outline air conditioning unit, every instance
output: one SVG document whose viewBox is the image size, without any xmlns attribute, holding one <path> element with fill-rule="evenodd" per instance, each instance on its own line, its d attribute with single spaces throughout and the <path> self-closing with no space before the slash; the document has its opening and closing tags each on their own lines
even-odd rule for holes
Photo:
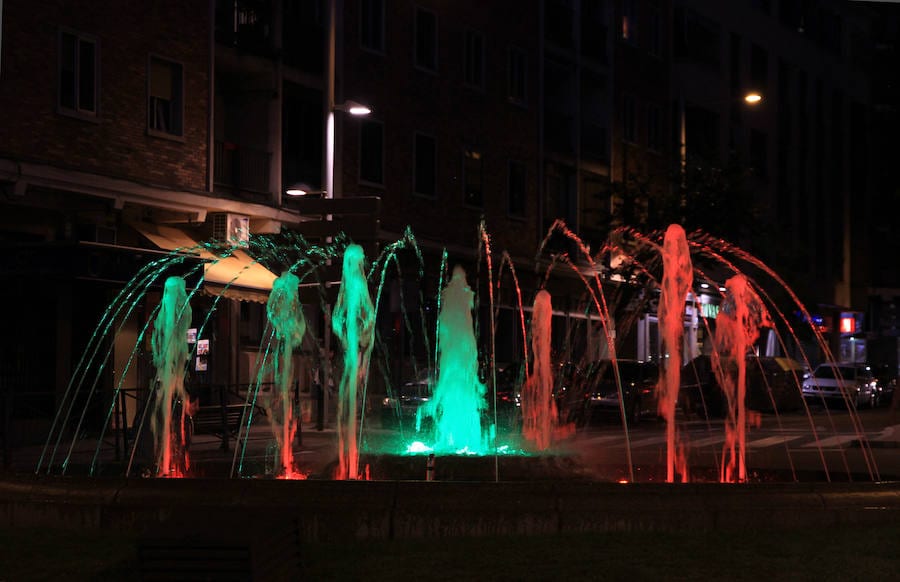
<svg viewBox="0 0 900 582">
<path fill-rule="evenodd" d="M 213 239 L 231 245 L 245 248 L 249 246 L 250 225 L 248 216 L 229 213 L 216 213 L 211 215 Z"/>
</svg>

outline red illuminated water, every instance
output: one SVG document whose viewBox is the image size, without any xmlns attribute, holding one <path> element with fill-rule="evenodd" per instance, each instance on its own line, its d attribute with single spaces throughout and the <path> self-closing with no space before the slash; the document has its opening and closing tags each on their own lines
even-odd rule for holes
<svg viewBox="0 0 900 582">
<path fill-rule="evenodd" d="M 297 474 L 294 465 L 293 444 L 297 429 L 298 420 L 294 413 L 291 391 L 294 381 L 293 353 L 303 340 L 307 325 L 298 296 L 299 282 L 298 276 L 286 271 L 274 281 L 267 305 L 267 316 L 275 332 L 274 367 L 274 388 L 264 401 L 272 431 L 280 453 L 280 468 L 276 471 L 276 475 L 283 475 L 288 479 Z"/>
<path fill-rule="evenodd" d="M 550 447 L 558 416 L 556 404 L 552 393 L 554 377 L 551 356 L 552 307 L 550 294 L 544 289 L 537 293 L 534 303 L 531 327 L 532 334 L 533 368 L 532 373 L 527 376 L 522 393 L 523 434 L 534 446 L 539 451 L 545 451 Z"/>
<path fill-rule="evenodd" d="M 358 479 L 359 455 L 357 436 L 358 418 L 358 388 L 364 380 L 373 346 L 374 336 L 375 310 L 369 292 L 364 266 L 365 259 L 363 249 L 359 245 L 351 244 L 344 251 L 341 287 L 332 317 L 332 329 L 344 348 L 344 364 L 339 388 L 337 428 L 338 442 L 338 465 L 336 479 Z"/>
<path fill-rule="evenodd" d="M 658 411 L 666 423 L 667 451 L 667 482 L 674 482 L 676 472 L 681 475 L 681 481 L 688 481 L 688 471 L 686 458 L 675 420 L 675 410 L 678 399 L 681 369 L 683 358 L 683 344 L 685 301 L 693 283 L 693 274 L 690 251 L 683 228 L 679 225 L 672 224 L 666 231 L 662 250 L 663 266 L 660 301 L 658 311 L 659 327 L 667 357 L 664 362 L 665 368 L 658 385 Z"/>
<path fill-rule="evenodd" d="M 746 437 L 747 423 L 746 400 L 746 357 L 758 337 L 760 326 L 771 326 L 771 321 L 760 299 L 750 286 L 746 277 L 739 274 L 725 281 L 726 296 L 718 318 L 714 350 L 712 356 L 713 369 L 726 398 L 727 408 L 725 423 L 725 438 L 720 481 L 725 482 L 746 482 Z"/>
</svg>

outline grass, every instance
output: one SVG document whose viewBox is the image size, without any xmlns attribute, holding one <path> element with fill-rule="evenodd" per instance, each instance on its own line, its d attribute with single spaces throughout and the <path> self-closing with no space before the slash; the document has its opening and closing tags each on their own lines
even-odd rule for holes
<svg viewBox="0 0 900 582">
<path fill-rule="evenodd" d="M 457 538 L 305 544 L 301 549 L 305 580 L 430 580 L 654 580 L 810 580 L 856 579 L 869 581 L 896 580 L 900 571 L 900 523 L 867 527 L 727 532 L 629 532 L 495 538 Z M 133 537 L 114 533 L 0 528 L 0 581 L 64 580 L 70 582 L 85 580 L 136 580 L 140 578 Z"/>
</svg>

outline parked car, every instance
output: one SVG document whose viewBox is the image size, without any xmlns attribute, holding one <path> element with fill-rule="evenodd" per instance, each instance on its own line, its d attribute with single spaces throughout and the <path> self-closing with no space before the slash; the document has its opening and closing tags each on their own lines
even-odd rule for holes
<svg viewBox="0 0 900 582">
<path fill-rule="evenodd" d="M 749 353 L 746 359 L 746 390 L 745 405 L 747 409 L 763 412 L 787 412 L 799 409 L 802 405 L 800 385 L 808 369 L 799 362 L 789 357 L 759 357 Z M 679 400 L 683 409 L 688 415 L 695 414 L 705 418 L 726 416 L 726 399 L 714 370 L 711 355 L 702 355 L 696 357 L 682 368 Z M 726 362 L 725 366 L 734 365 Z"/>
<path fill-rule="evenodd" d="M 626 359 L 618 359 L 614 361 L 617 367 L 626 418 L 629 424 L 637 424 L 643 417 L 657 417 L 657 402 L 656 387 L 659 377 L 659 366 L 655 363 Z M 620 402 L 619 382 L 617 382 L 613 360 L 601 360 L 591 364 L 585 374 L 585 383 L 587 390 L 587 420 L 597 419 L 603 416 L 621 419 L 622 409 Z"/>
<path fill-rule="evenodd" d="M 382 426 L 386 428 L 401 425 L 405 428 L 415 429 L 416 418 L 419 408 L 431 398 L 432 393 L 433 371 L 429 368 L 423 368 L 414 379 L 404 383 L 397 389 L 382 400 L 381 415 Z"/>
<path fill-rule="evenodd" d="M 880 388 L 877 381 L 870 367 L 865 365 L 824 363 L 817 366 L 813 373 L 803 381 L 803 398 L 812 403 L 836 404 L 847 403 L 856 408 L 877 406 Z"/>
</svg>

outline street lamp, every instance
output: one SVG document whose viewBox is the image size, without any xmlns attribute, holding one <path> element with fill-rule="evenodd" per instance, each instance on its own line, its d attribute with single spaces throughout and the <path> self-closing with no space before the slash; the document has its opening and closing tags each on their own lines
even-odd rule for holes
<svg viewBox="0 0 900 582">
<path fill-rule="evenodd" d="M 334 178 L 335 158 L 335 111 L 344 111 L 356 116 L 368 115 L 371 111 L 369 107 L 354 101 L 347 101 L 341 104 L 335 104 L 336 48 L 337 26 L 337 0 L 328 0 L 328 35 L 326 51 L 326 64 L 325 68 L 327 76 L 325 86 L 326 90 L 325 109 L 326 120 L 325 133 L 324 188 L 325 198 L 335 198 Z"/>
<path fill-rule="evenodd" d="M 307 183 L 295 183 L 285 190 L 285 194 L 291 196 L 306 196 L 323 195 L 326 191 L 315 189 Z"/>
</svg>

